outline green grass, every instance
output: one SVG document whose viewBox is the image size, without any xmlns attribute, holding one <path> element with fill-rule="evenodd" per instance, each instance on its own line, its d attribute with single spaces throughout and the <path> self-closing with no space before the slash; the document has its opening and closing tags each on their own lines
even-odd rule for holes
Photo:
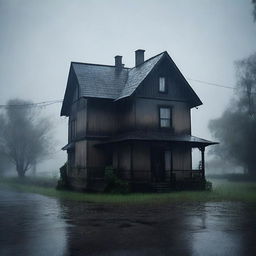
<svg viewBox="0 0 256 256">
<path fill-rule="evenodd" d="M 46 196 L 70 200 L 82 201 L 100 203 L 116 203 L 120 204 L 153 203 L 180 202 L 196 202 L 219 201 L 235 201 L 252 202 L 256 203 L 256 182 L 252 183 L 242 182 L 222 182 L 220 183 L 213 181 L 213 191 L 183 191 L 158 194 L 152 193 L 133 193 L 124 195 L 116 194 L 84 193 L 69 191 L 64 191 L 56 190 L 53 184 L 56 185 L 56 180 L 44 178 L 30 179 L 26 178 L 21 181 L 17 178 L 5 178 L 0 180 L 0 186 L 25 192 L 41 194 Z"/>
</svg>

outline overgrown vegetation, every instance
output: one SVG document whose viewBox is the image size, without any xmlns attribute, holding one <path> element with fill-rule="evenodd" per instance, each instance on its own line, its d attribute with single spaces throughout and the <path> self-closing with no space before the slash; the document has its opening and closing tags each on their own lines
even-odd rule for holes
<svg viewBox="0 0 256 256">
<path fill-rule="evenodd" d="M 118 176 L 117 170 L 113 169 L 113 167 L 111 166 L 107 166 L 105 169 L 105 173 L 106 187 L 105 192 L 112 193 L 122 194 L 126 194 L 130 191 L 128 182 L 121 179 Z"/>
<path fill-rule="evenodd" d="M 64 191 L 56 190 L 54 187 L 57 179 L 41 178 L 34 179 L 26 178 L 22 180 L 15 178 L 6 178 L 4 179 L 0 179 L 0 186 L 26 192 L 35 193 L 67 200 L 72 200 L 89 202 L 102 203 L 132 204 L 140 203 L 143 204 L 150 204 L 176 202 L 196 202 L 219 201 L 239 201 L 256 203 L 256 182 L 228 182 L 226 181 L 217 183 L 213 182 L 214 186 L 212 191 L 185 191 L 165 193 L 160 194 L 152 193 L 142 193 L 120 194 L 109 194 L 83 193 L 68 191 Z"/>
<path fill-rule="evenodd" d="M 67 189 L 69 188 L 69 184 L 67 174 L 67 163 L 66 163 L 61 167 L 60 168 L 60 179 L 58 181 L 57 185 L 57 189 L 61 190 L 63 189 Z"/>
</svg>

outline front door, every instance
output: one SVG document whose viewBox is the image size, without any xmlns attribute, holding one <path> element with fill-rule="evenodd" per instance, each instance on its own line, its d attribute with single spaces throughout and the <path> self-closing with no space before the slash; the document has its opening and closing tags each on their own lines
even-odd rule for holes
<svg viewBox="0 0 256 256">
<path fill-rule="evenodd" d="M 163 149 L 159 148 L 155 147 L 157 148 L 152 148 L 151 155 L 151 169 L 152 173 L 153 181 L 157 182 L 161 182 L 165 180 L 165 153 Z"/>
</svg>

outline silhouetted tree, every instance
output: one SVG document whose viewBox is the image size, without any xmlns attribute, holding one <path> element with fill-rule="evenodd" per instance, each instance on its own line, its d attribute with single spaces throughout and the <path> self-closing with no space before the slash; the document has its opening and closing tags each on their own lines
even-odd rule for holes
<svg viewBox="0 0 256 256">
<path fill-rule="evenodd" d="M 228 108 L 224 112 L 220 118 L 210 121 L 209 126 L 210 130 L 215 138 L 220 141 L 221 144 L 215 148 L 214 152 L 216 156 L 227 162 L 244 167 L 245 172 L 251 175 L 256 175 L 256 126 L 255 105 L 254 105 L 256 93 L 256 54 L 252 54 L 249 58 L 236 62 L 238 82 L 237 83 L 237 91 L 236 95 L 232 100 Z"/>
<path fill-rule="evenodd" d="M 50 152 L 51 146 L 51 127 L 49 122 L 46 118 L 40 117 L 39 109 L 35 107 L 32 103 L 24 100 L 15 99 L 8 101 L 5 113 L 0 118 L 0 151 L 4 154 L 15 164 L 19 177 L 24 177 L 27 170 L 28 170 L 35 164 L 45 159 Z"/>
<path fill-rule="evenodd" d="M 0 152 L 0 176 L 3 176 L 7 171 L 10 167 L 10 161 L 8 161 L 8 159 L 4 154 Z"/>
<path fill-rule="evenodd" d="M 254 20 L 256 23 L 256 0 L 252 0 L 253 8 L 253 14 Z"/>
</svg>

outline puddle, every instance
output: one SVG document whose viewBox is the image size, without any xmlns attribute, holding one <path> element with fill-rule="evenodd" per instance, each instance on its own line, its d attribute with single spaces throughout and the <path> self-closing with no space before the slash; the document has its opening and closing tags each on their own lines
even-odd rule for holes
<svg viewBox="0 0 256 256">
<path fill-rule="evenodd" d="M 220 202 L 171 204 L 158 206 L 135 206 L 125 207 L 59 200 L 38 195 L 4 190 L 0 190 L 0 256 L 24 255 L 28 256 L 33 255 L 72 255 L 76 256 L 83 255 L 164 255 L 190 255 L 194 256 L 203 255 L 230 255 L 234 256 L 251 255 L 256 255 L 256 213 L 255 206 L 243 203 Z"/>
</svg>

